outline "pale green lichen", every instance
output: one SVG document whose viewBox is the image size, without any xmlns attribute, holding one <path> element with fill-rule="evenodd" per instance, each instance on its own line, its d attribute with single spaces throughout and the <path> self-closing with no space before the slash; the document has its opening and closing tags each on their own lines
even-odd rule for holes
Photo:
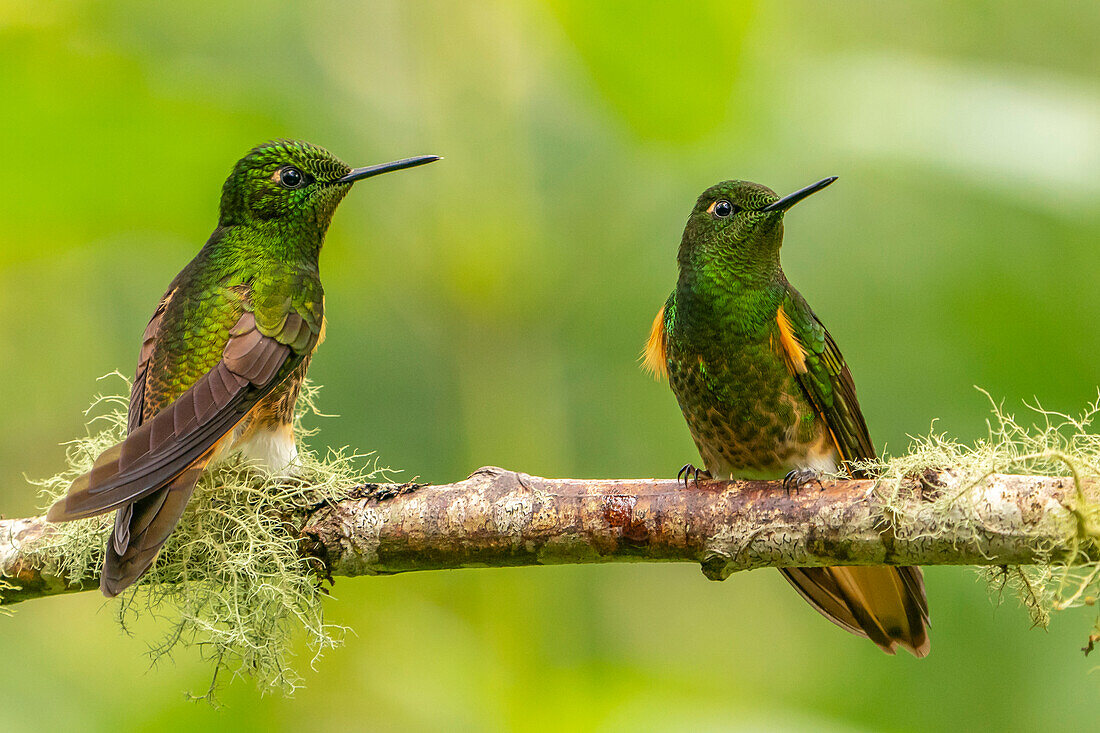
<svg viewBox="0 0 1100 733">
<path fill-rule="evenodd" d="M 321 456 L 300 444 L 298 466 L 294 479 L 266 477 L 233 459 L 207 472 L 199 483 L 183 517 L 149 573 L 117 602 L 119 621 L 124 627 L 141 613 L 152 615 L 167 627 L 162 639 L 149 650 L 154 662 L 180 649 L 193 649 L 214 667 L 212 684 L 203 696 L 212 700 L 220 672 L 251 677 L 261 690 L 291 693 L 302 681 L 291 662 L 293 642 L 303 634 L 315 657 L 340 643 L 344 628 L 325 622 L 320 582 L 314 570 L 299 553 L 294 518 L 324 502 L 340 500 L 350 487 L 377 480 L 383 471 L 368 457 L 344 449 Z M 114 515 L 61 524 L 47 542 L 37 545 L 33 552 L 50 572 L 73 583 L 85 581 L 98 572 Z M 68 469 L 39 483 L 47 506 L 66 491 L 71 480 L 89 469 L 98 455 L 126 435 L 126 397 L 100 396 L 89 411 L 93 416 L 86 436 L 67 444 Z M 298 403 L 297 435 L 309 435 L 299 425 L 304 414 L 315 413 L 316 388 L 307 384 Z"/>
<path fill-rule="evenodd" d="M 1072 547 L 1048 547 L 1049 562 L 1019 567 L 992 566 L 981 570 L 998 600 L 1006 589 L 1015 591 L 1037 626 L 1047 626 L 1051 612 L 1079 606 L 1095 606 L 1100 586 L 1100 564 L 1091 560 L 1100 554 L 1100 504 L 1084 490 L 1086 481 L 1100 479 L 1100 436 L 1093 427 L 1100 414 L 1100 396 L 1075 417 L 1043 408 L 1038 402 L 1024 405 L 1030 414 L 1030 422 L 1019 420 L 991 397 L 992 415 L 988 422 L 988 437 L 967 446 L 934 429 L 924 436 L 913 438 L 906 454 L 860 465 L 879 480 L 877 491 L 888 507 L 904 516 L 908 505 L 896 494 L 904 478 L 949 468 L 959 488 L 931 504 L 945 512 L 953 502 L 966 501 L 971 489 L 997 473 L 1067 477 L 1077 490 L 1069 510 L 1076 520 L 1078 530 Z M 1088 647 L 1100 639 L 1100 616 L 1095 617 Z M 960 527 L 953 525 L 950 530 L 956 534 Z"/>
<path fill-rule="evenodd" d="M 237 463 L 224 464 L 203 477 L 183 519 L 148 576 L 118 602 L 120 620 L 124 625 L 142 612 L 164 619 L 165 635 L 150 651 L 155 660 L 182 648 L 194 649 L 218 671 L 252 677 L 261 689 L 292 692 L 301 682 L 291 663 L 291 641 L 302 632 L 316 656 L 339 643 L 343 629 L 325 622 L 318 578 L 298 552 L 295 533 L 283 520 L 326 501 L 339 500 L 349 487 L 377 480 L 378 468 L 345 449 L 320 456 L 299 445 L 301 466 L 296 480 L 265 478 Z M 1100 477 L 1100 438 L 1091 428 L 1100 411 L 1100 397 L 1077 418 L 1030 405 L 1037 421 L 1028 427 L 994 403 L 988 437 L 969 447 L 935 431 L 915 439 L 906 454 L 862 465 L 879 479 L 877 490 L 889 506 L 904 514 L 906 505 L 897 495 L 902 479 L 949 466 L 963 490 L 932 503 L 945 508 L 994 472 L 1066 476 L 1079 488 L 1074 512 L 1080 529 L 1071 557 L 1083 559 L 1097 554 L 1100 509 L 1088 501 L 1082 489 L 1084 480 Z M 993 590 L 1016 589 L 1036 624 L 1045 625 L 1052 610 L 1095 605 L 1100 568 L 1095 562 L 1074 566 L 1063 558 L 1041 565 L 987 569 L 986 574 Z M 33 550 L 52 573 L 74 582 L 86 580 L 98 571 L 111 522 L 109 516 L 59 525 L 51 539 Z M 89 468 L 100 452 L 124 437 L 126 398 L 109 396 L 97 398 L 88 434 L 68 445 L 68 470 L 41 482 L 47 505 L 64 493 L 72 479 Z M 297 420 L 313 409 L 314 388 L 305 388 Z M 1089 639 L 1100 640 L 1100 618 Z M 212 698 L 216 684 L 204 696 Z"/>
</svg>

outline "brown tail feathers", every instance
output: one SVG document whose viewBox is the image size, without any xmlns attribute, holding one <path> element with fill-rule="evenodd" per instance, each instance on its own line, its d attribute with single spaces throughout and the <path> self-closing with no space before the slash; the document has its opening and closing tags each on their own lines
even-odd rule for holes
<svg viewBox="0 0 1100 733">
<path fill-rule="evenodd" d="M 105 596 L 114 597 L 138 580 L 152 565 L 160 548 L 171 534 L 179 520 L 207 461 L 201 460 L 190 467 L 162 488 L 143 498 L 119 508 L 116 514 L 114 531 L 108 543 L 101 575 L 100 589 Z"/>
<path fill-rule="evenodd" d="M 930 652 L 928 607 L 921 570 L 916 567 L 852 566 L 844 567 L 790 568 L 781 570 L 785 577 L 812 606 L 832 622 L 852 633 L 869 639 L 887 653 L 894 654 L 899 645 L 920 659 Z"/>
</svg>

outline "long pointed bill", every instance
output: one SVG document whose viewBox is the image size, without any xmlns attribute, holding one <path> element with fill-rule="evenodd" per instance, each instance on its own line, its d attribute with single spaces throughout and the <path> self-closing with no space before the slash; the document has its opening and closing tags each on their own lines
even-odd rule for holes
<svg viewBox="0 0 1100 733">
<path fill-rule="evenodd" d="M 353 169 L 350 173 L 331 182 L 335 184 L 348 184 L 360 180 L 385 173 L 414 167 L 440 160 L 441 156 L 431 155 L 407 158 L 387 163 Z"/>
<path fill-rule="evenodd" d="M 803 199 L 816 192 L 826 187 L 835 181 L 838 177 L 832 176 L 821 180 L 786 196 L 759 210 L 763 212 L 785 211 Z"/>
</svg>

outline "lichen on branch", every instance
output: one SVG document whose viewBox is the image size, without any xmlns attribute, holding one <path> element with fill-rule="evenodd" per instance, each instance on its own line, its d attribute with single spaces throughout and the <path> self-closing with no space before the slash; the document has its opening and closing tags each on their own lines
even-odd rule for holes
<svg viewBox="0 0 1100 733">
<path fill-rule="evenodd" d="M 983 484 L 999 473 L 1066 478 L 1069 489 L 1059 500 L 1061 507 L 1046 506 L 1038 495 L 1020 507 L 1022 522 L 1033 516 L 1052 516 L 1067 512 L 1069 533 L 1063 540 L 1035 535 L 1036 557 L 1030 564 L 986 565 L 990 589 L 998 594 L 1006 589 L 1014 590 L 1037 626 L 1046 627 L 1051 612 L 1079 606 L 1095 606 L 1100 584 L 1100 500 L 1096 489 L 1100 474 L 1100 436 L 1095 429 L 1100 410 L 1100 395 L 1077 416 L 1046 409 L 1037 401 L 1023 404 L 1032 420 L 1021 421 L 982 389 L 991 406 L 987 437 L 969 446 L 936 431 L 913 440 L 906 454 L 868 466 L 878 479 L 884 501 L 902 514 L 899 525 L 919 525 L 918 517 L 904 516 L 906 504 L 897 501 L 897 489 L 905 478 L 947 466 L 961 488 L 934 504 L 931 510 L 946 518 L 961 506 L 963 515 L 976 514 L 975 494 L 968 489 Z M 980 525 L 945 526 L 942 531 L 961 542 L 972 541 Z M 1100 613 L 1096 614 L 1090 638 L 1100 636 Z"/>
<path fill-rule="evenodd" d="M 1026 428 L 995 404 L 987 439 L 966 447 L 937 432 L 914 440 L 907 454 L 863 466 L 874 478 L 855 480 L 824 476 L 821 484 L 788 495 L 777 482 L 706 482 L 685 486 L 671 479 L 546 479 L 490 466 L 462 481 L 443 485 L 373 483 L 380 475 L 362 456 L 335 451 L 322 458 L 301 446 L 301 465 L 296 479 L 265 479 L 235 462 L 208 473 L 152 572 L 117 604 L 124 623 L 140 611 L 168 617 L 164 640 L 152 648 L 155 657 L 181 647 L 195 647 L 220 670 L 252 676 L 263 689 L 293 690 L 300 680 L 289 661 L 290 639 L 303 632 L 317 653 L 338 643 L 341 630 L 324 622 L 322 581 L 333 576 L 381 575 L 433 569 L 605 562 L 697 562 L 707 577 L 718 581 L 741 569 L 846 564 L 960 564 L 990 567 L 991 588 L 1016 587 L 1036 622 L 1044 623 L 1052 611 L 1094 604 L 1100 571 L 1100 439 L 1091 430 L 1100 406 L 1094 402 L 1077 418 L 1034 408 L 1039 424 Z M 0 520 L 0 600 L 6 603 L 94 587 L 110 522 L 102 518 L 54 526 L 34 519 Z M 47 504 L 124 432 L 125 400 L 106 398 L 107 411 L 86 437 L 69 445 L 69 469 L 43 483 Z M 310 409 L 313 390 L 306 390 L 303 409 Z M 1100 640 L 1100 625 L 1088 637 Z"/>
<path fill-rule="evenodd" d="M 302 445 L 293 478 L 265 477 L 235 459 L 204 474 L 180 522 L 147 575 L 115 603 L 119 621 L 124 627 L 141 614 L 155 615 L 165 627 L 162 637 L 149 646 L 153 662 L 181 648 L 192 648 L 213 664 L 215 682 L 220 672 L 251 677 L 261 689 L 291 693 L 300 683 L 300 676 L 291 661 L 294 638 L 303 635 L 315 656 L 339 644 L 345 629 L 325 621 L 317 566 L 299 551 L 298 530 L 308 513 L 319 505 L 341 499 L 349 488 L 382 476 L 371 458 L 344 450 L 320 455 Z M 34 527 L 30 537 L 25 526 L 14 531 L 23 533 L 23 570 L 39 568 L 36 583 L 22 591 L 96 588 L 113 513 L 87 520 Z M 45 507 L 65 493 L 72 479 L 88 470 L 101 452 L 124 437 L 126 428 L 126 397 L 98 397 L 90 410 L 93 416 L 87 435 L 67 444 L 67 470 L 40 482 Z M 303 415 L 313 413 L 317 388 L 307 383 L 299 400 L 295 431 L 300 436 L 310 434 L 300 426 Z M 215 684 L 204 694 L 213 699 Z"/>
</svg>

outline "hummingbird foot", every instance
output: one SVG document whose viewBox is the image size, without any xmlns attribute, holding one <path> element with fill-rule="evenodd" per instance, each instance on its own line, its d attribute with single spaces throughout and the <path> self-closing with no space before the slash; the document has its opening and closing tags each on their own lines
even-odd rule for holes
<svg viewBox="0 0 1100 733">
<path fill-rule="evenodd" d="M 801 468 L 792 470 L 786 474 L 783 480 L 783 487 L 788 496 L 809 484 L 814 483 L 818 484 L 819 490 L 824 488 L 820 480 L 821 472 L 812 468 Z"/>
<path fill-rule="evenodd" d="M 685 490 L 689 488 L 689 482 L 694 479 L 695 488 L 699 488 L 699 478 L 702 477 L 707 480 L 714 478 L 708 471 L 700 469 L 689 463 L 681 467 L 677 475 L 678 481 L 682 481 Z"/>
</svg>

